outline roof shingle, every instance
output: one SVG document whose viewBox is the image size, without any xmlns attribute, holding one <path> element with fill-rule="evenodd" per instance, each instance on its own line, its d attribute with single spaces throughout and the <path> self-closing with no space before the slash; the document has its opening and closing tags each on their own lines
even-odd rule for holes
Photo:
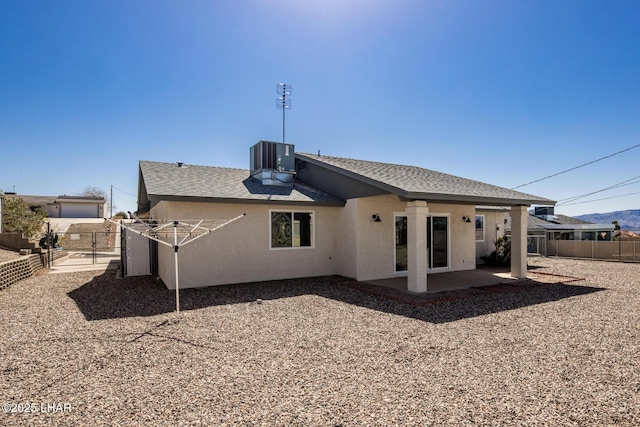
<svg viewBox="0 0 640 427">
<path fill-rule="evenodd" d="M 463 202 L 469 202 L 479 204 L 503 204 L 507 205 L 520 204 L 526 205 L 537 204 L 556 204 L 552 200 L 477 181 L 414 166 L 401 165 L 304 153 L 296 153 L 297 157 L 312 163 L 330 168 L 335 171 L 354 178 L 362 180 L 370 184 L 407 198 L 422 198 Z"/>
<path fill-rule="evenodd" d="M 303 203 L 319 203 L 343 205 L 344 201 L 310 186 L 297 182 L 291 187 L 263 185 L 259 182 L 251 178 L 249 170 L 208 166 L 186 165 L 179 167 L 174 163 L 140 161 L 140 170 L 146 187 L 147 195 L 154 196 L 188 197 L 210 199 L 222 199 L 252 201 L 273 201 Z"/>
</svg>

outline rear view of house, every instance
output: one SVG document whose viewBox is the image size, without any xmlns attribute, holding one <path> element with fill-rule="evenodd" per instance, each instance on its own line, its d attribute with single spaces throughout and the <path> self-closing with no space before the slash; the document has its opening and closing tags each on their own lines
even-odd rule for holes
<svg viewBox="0 0 640 427">
<path fill-rule="evenodd" d="M 510 210 L 512 222 L 512 276 L 526 277 L 526 251 L 527 207 L 533 204 L 554 204 L 550 200 L 488 184 L 418 167 L 294 152 L 294 145 L 261 141 L 250 148 L 250 169 L 239 169 L 141 161 L 139 167 L 138 210 L 157 220 L 232 218 L 247 213 L 242 222 L 226 228 L 181 251 L 180 287 L 194 287 L 328 275 L 339 275 L 359 280 L 371 280 L 407 276 L 407 289 L 418 293 L 427 291 L 429 273 L 475 269 L 476 262 L 476 205 L 503 206 Z M 175 288 L 171 248 L 158 248 L 158 273 L 169 288 Z"/>
</svg>

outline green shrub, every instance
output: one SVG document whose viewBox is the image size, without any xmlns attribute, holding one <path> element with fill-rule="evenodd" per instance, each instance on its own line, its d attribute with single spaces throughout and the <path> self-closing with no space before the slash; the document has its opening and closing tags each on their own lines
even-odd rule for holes
<svg viewBox="0 0 640 427">
<path fill-rule="evenodd" d="M 4 202 L 2 216 L 3 226 L 2 231 L 6 233 L 22 233 L 23 236 L 31 239 L 39 237 L 43 230 L 44 220 L 48 214 L 40 209 L 32 210 L 26 202 L 22 198 L 14 196 L 6 196 Z"/>
<path fill-rule="evenodd" d="M 486 256 L 481 256 L 481 258 L 485 263 L 486 265 L 493 266 L 506 267 L 510 266 L 511 262 L 511 243 L 509 237 L 505 236 L 501 237 L 494 241 L 496 248 L 490 255 Z"/>
</svg>

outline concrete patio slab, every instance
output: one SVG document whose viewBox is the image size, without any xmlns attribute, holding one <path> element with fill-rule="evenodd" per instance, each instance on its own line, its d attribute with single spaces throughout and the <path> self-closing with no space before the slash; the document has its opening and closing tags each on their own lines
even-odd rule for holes
<svg viewBox="0 0 640 427">
<path fill-rule="evenodd" d="M 514 284 L 528 279 L 519 279 L 511 277 L 510 272 L 503 272 L 481 269 L 474 270 L 429 274 L 427 280 L 427 293 L 435 293 L 466 289 L 501 284 Z M 368 281 L 363 281 L 364 283 L 406 291 L 408 292 L 407 287 L 407 276 L 401 276 L 392 278 Z"/>
<path fill-rule="evenodd" d="M 115 251 L 113 252 L 100 252 L 96 253 L 94 258 L 92 253 L 75 252 L 60 260 L 56 260 L 53 265 L 49 270 L 51 274 L 87 271 L 102 271 L 119 268 L 120 262 L 120 253 Z"/>
</svg>

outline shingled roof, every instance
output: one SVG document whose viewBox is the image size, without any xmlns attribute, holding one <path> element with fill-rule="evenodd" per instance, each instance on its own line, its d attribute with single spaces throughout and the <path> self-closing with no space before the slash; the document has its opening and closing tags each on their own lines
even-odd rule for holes
<svg viewBox="0 0 640 427">
<path fill-rule="evenodd" d="M 553 215 L 553 220 L 546 220 L 530 214 L 528 217 L 528 230 L 532 231 L 536 230 L 540 231 L 545 230 L 601 230 L 610 228 L 614 228 L 613 224 L 597 224 L 561 214 Z M 505 230 L 511 230 L 511 217 L 507 215 L 505 225 Z"/>
<path fill-rule="evenodd" d="M 250 170 L 242 169 L 192 165 L 184 164 L 180 166 L 175 163 L 139 161 L 141 188 L 145 189 L 147 194 L 141 194 L 142 199 L 146 198 L 173 199 L 212 200 L 236 202 L 270 202 L 307 203 L 343 206 L 344 201 L 303 183 L 297 182 L 291 187 L 263 185 L 259 182 L 250 178 Z"/>
<path fill-rule="evenodd" d="M 408 199 L 418 199 L 464 203 L 499 205 L 530 205 L 534 204 L 553 205 L 554 201 L 540 197 L 481 182 L 414 166 L 402 165 L 303 153 L 296 153 L 297 158 L 352 178 L 381 189 Z"/>
</svg>

